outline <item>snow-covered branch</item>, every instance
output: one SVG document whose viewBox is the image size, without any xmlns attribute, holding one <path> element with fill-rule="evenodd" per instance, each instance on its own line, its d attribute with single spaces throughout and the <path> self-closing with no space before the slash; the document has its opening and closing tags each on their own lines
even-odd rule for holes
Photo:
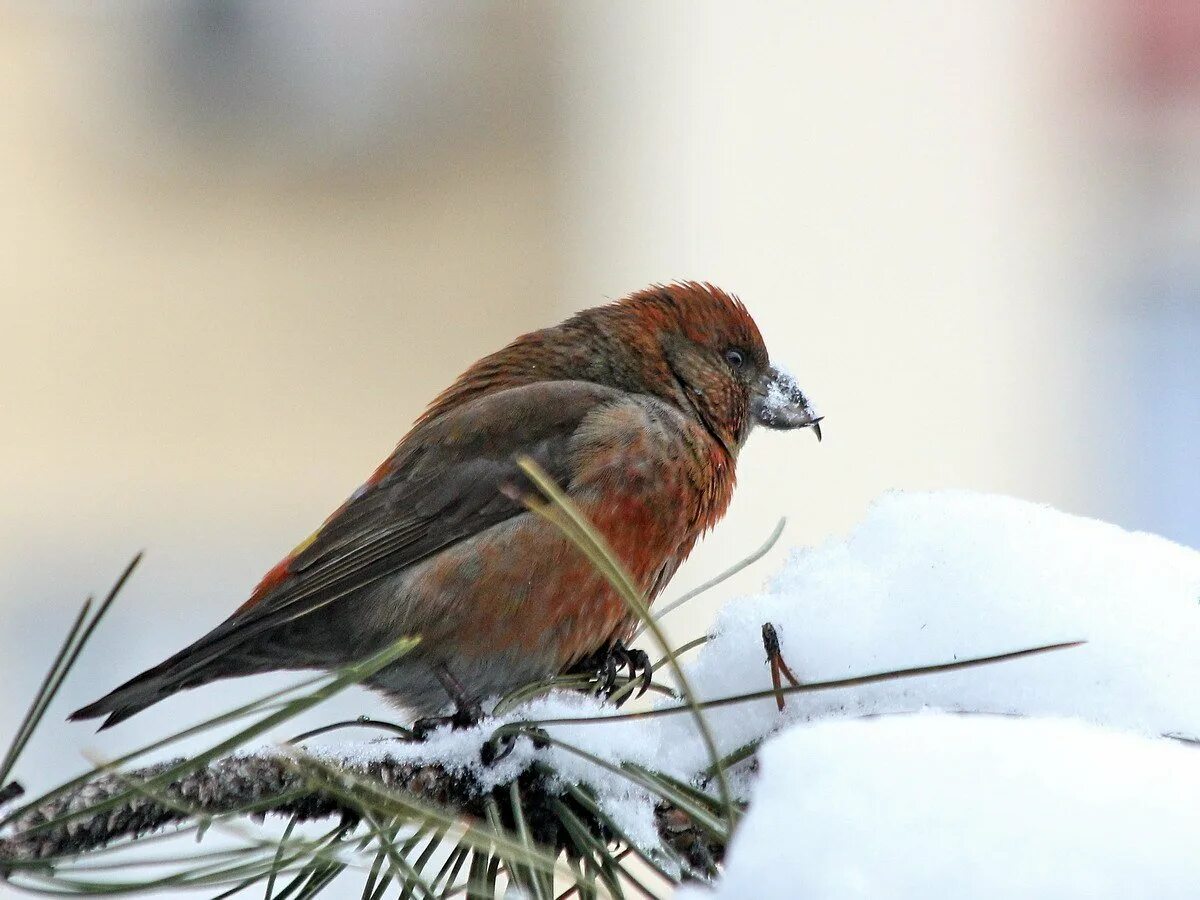
<svg viewBox="0 0 1200 900">
<path fill-rule="evenodd" d="M 123 839 L 132 839 L 157 830 L 207 817 L 252 810 L 251 816 L 280 815 L 302 822 L 339 817 L 353 821 L 359 813 L 335 794 L 314 786 L 309 775 L 292 757 L 268 753 L 231 756 L 149 792 L 138 792 L 113 806 L 70 819 L 71 813 L 100 807 L 183 762 L 178 759 L 134 771 L 101 775 L 22 814 L 0 839 L 0 859 L 27 860 L 85 853 Z M 373 758 L 323 759 L 324 763 L 360 778 L 366 778 L 391 791 L 402 791 L 418 802 L 442 808 L 451 814 L 484 818 L 486 798 L 507 794 L 508 785 L 482 787 L 467 773 L 432 764 L 395 760 L 382 755 Z M 700 871 L 720 859 L 724 848 L 695 826 L 686 813 L 663 802 L 653 813 L 660 839 Z M 526 819 L 535 842 L 552 847 L 561 845 L 559 818 L 542 812 L 547 796 L 560 793 L 548 784 L 545 773 L 528 772 L 520 777 Z"/>
</svg>

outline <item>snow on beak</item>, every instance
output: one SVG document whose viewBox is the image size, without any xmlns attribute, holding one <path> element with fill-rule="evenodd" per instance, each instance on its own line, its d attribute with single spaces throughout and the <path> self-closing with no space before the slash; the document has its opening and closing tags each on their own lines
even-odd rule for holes
<svg viewBox="0 0 1200 900">
<path fill-rule="evenodd" d="M 769 428 L 781 430 L 812 428 L 818 440 L 822 438 L 820 423 L 823 417 L 818 414 L 790 374 L 772 366 L 760 380 L 752 401 L 752 412 L 757 422 Z"/>
</svg>

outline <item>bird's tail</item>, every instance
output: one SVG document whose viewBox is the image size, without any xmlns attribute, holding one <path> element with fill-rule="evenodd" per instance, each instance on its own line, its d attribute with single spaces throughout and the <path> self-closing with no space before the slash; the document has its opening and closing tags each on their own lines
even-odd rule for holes
<svg viewBox="0 0 1200 900">
<path fill-rule="evenodd" d="M 221 678 L 250 674 L 263 670 L 235 652 L 218 654 L 207 636 L 155 666 L 141 673 L 94 702 L 71 713 L 68 718 L 74 721 L 107 717 L 98 730 L 108 729 L 179 691 L 202 685 Z"/>
<path fill-rule="evenodd" d="M 96 701 L 71 713 L 68 718 L 74 721 L 107 717 L 97 730 L 104 730 L 113 726 L 174 693 L 179 688 L 173 688 L 165 663 L 139 674 Z"/>
</svg>

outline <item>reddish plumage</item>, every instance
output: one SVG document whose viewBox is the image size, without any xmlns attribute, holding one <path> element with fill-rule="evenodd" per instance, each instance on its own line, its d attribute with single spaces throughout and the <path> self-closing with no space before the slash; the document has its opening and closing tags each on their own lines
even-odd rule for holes
<svg viewBox="0 0 1200 900">
<path fill-rule="evenodd" d="M 753 425 L 820 428 L 798 387 L 771 367 L 759 330 L 740 302 L 709 284 L 683 283 L 650 288 L 615 303 L 585 311 L 558 326 L 530 333 L 475 364 L 433 402 L 387 460 L 313 535 L 265 576 L 249 599 L 230 618 L 192 645 L 72 717 L 108 716 L 104 728 L 171 694 L 218 678 L 276 669 L 333 667 L 362 657 L 406 636 L 420 636 L 418 649 L 372 679 L 372 685 L 411 709 L 428 712 L 444 704 L 447 672 L 478 699 L 563 669 L 629 633 L 633 620 L 620 597 L 575 547 L 549 524 L 524 508 L 517 497 L 531 489 L 515 461 L 528 455 L 549 472 L 601 533 L 650 601 L 660 592 L 704 532 L 723 516 L 732 495 L 737 454 Z"/>
</svg>

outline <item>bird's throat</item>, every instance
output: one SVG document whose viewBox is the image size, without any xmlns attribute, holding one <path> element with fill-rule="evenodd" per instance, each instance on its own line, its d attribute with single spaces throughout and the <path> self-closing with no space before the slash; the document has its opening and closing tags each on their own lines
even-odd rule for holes
<svg viewBox="0 0 1200 900">
<path fill-rule="evenodd" d="M 708 433 L 726 453 L 731 464 L 736 458 L 736 454 L 713 424 L 702 405 L 697 402 L 694 391 L 688 385 L 668 358 L 667 365 L 681 393 L 696 417 Z"/>
</svg>

